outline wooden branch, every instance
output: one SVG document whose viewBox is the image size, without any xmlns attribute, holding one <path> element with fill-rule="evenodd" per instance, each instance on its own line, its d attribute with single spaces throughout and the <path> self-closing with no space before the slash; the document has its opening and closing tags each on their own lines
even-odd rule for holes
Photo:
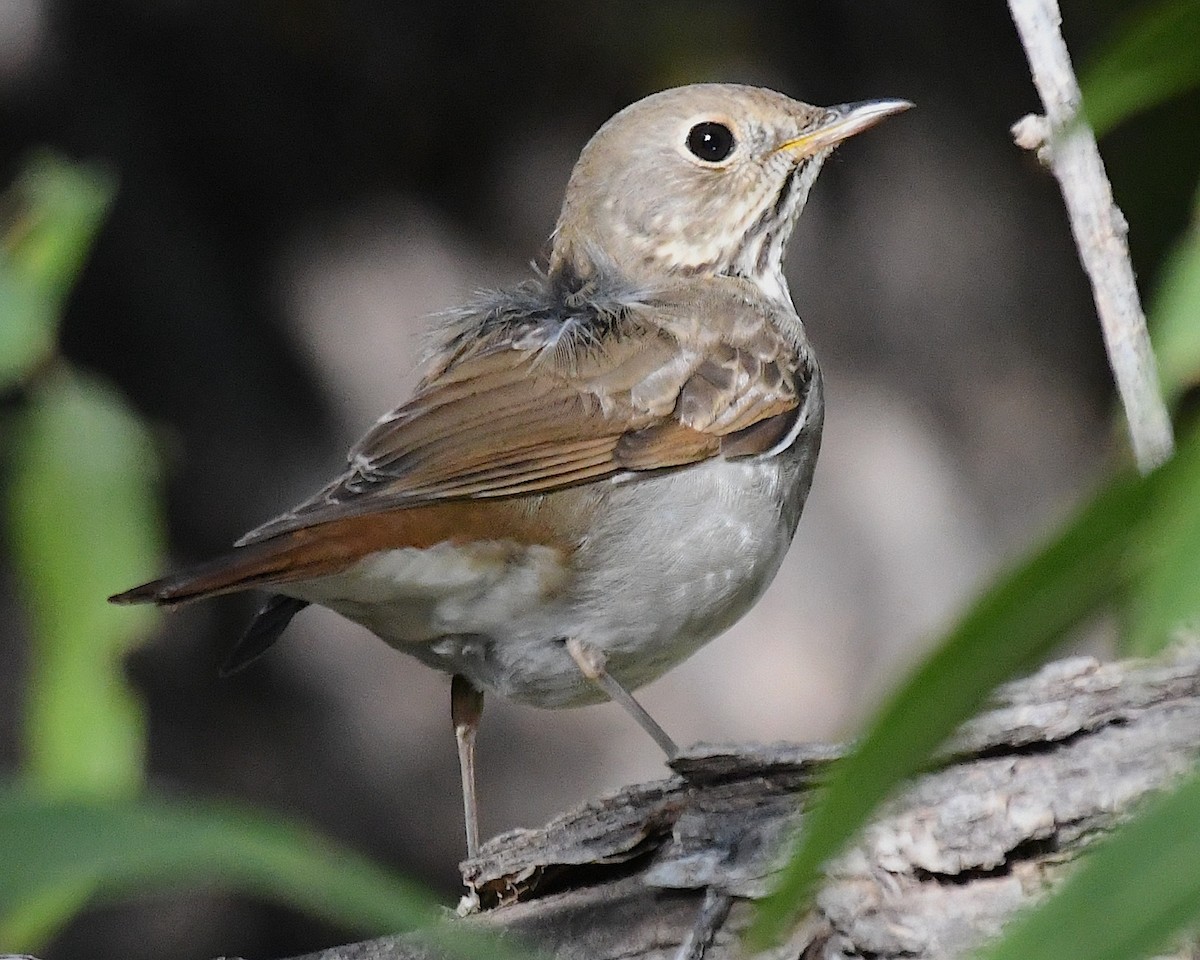
<svg viewBox="0 0 1200 960">
<path fill-rule="evenodd" d="M 1080 257 L 1090 280 L 1110 362 L 1128 422 L 1132 445 L 1139 468 L 1144 474 L 1170 457 L 1173 451 L 1171 423 L 1160 393 L 1156 365 L 1126 243 L 1128 226 L 1113 197 L 1093 133 L 1079 113 L 1081 94 L 1060 29 L 1061 17 L 1056 0 L 1009 0 L 1010 13 L 1017 27 L 1047 116 L 1026 116 L 1012 128 L 1017 145 L 1037 152 L 1039 159 L 1049 166 L 1060 185 Z"/>
<path fill-rule="evenodd" d="M 1013 911 L 1045 893 L 1090 843 L 1124 819 L 1139 799 L 1190 769 L 1200 753 L 1200 648 L 1188 648 L 1165 661 L 1101 664 L 1087 657 L 1063 661 L 999 692 L 994 709 L 963 727 L 942 758 L 946 766 L 919 779 L 877 817 L 856 846 L 829 866 L 814 910 L 775 958 L 944 958 L 961 956 L 999 930 Z M 676 777 L 627 788 L 562 815 L 541 829 L 512 831 L 486 843 L 477 859 L 464 864 L 464 879 L 482 903 L 482 912 L 451 924 L 499 932 L 561 959 L 733 958 L 756 901 L 769 888 L 789 837 L 803 826 L 803 810 L 814 785 L 838 751 L 833 747 L 780 744 L 756 747 L 695 747 L 676 760 Z M 400 936 L 323 952 L 296 960 L 404 960 L 437 955 L 414 936 Z"/>
</svg>

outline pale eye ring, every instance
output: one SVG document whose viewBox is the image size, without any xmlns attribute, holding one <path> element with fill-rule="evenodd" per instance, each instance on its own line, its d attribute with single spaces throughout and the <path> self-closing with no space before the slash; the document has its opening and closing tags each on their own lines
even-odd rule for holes
<svg viewBox="0 0 1200 960">
<path fill-rule="evenodd" d="M 687 135 L 686 144 L 689 151 L 697 158 L 708 163 L 720 163 L 731 155 L 736 146 L 736 140 L 732 131 L 725 124 L 714 121 L 703 121 L 693 126 Z"/>
</svg>

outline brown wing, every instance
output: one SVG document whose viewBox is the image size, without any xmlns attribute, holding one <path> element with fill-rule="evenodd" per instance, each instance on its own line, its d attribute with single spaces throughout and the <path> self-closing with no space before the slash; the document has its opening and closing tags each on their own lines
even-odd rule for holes
<svg viewBox="0 0 1200 960">
<path fill-rule="evenodd" d="M 763 322 L 762 316 L 711 316 L 714 309 L 746 312 L 744 299 L 716 304 L 710 296 L 690 306 L 710 314 L 702 325 L 686 306 L 644 305 L 601 327 L 550 325 L 480 331 L 425 381 L 412 400 L 383 419 L 350 451 L 350 471 L 309 501 L 247 535 L 242 544 L 342 518 L 459 499 L 496 498 L 547 491 L 627 472 L 677 467 L 718 455 L 741 456 L 770 450 L 792 427 L 812 375 L 808 351 Z"/>
</svg>

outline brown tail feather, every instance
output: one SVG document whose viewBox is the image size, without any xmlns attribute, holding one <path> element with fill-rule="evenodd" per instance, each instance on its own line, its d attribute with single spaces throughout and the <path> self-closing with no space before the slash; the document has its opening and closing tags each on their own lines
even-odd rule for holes
<svg viewBox="0 0 1200 960">
<path fill-rule="evenodd" d="M 570 541 L 560 542 L 551 530 L 543 529 L 525 500 L 485 502 L 469 501 L 440 503 L 336 519 L 250 543 L 215 559 L 112 596 L 109 601 L 119 604 L 154 603 L 165 607 L 220 594 L 316 578 L 337 573 L 365 555 L 381 550 L 403 547 L 425 548 L 444 541 L 501 540 L 559 546 L 570 550 Z"/>
<path fill-rule="evenodd" d="M 171 606 L 202 598 L 251 588 L 280 581 L 288 563 L 278 550 L 267 556 L 245 556 L 255 551 L 238 549 L 221 557 L 194 566 L 114 595 L 107 599 L 114 604 L 154 603 L 161 606 Z"/>
<path fill-rule="evenodd" d="M 111 596 L 108 601 L 117 604 L 153 603 L 162 606 L 171 606 L 222 594 L 317 577 L 338 571 L 365 552 L 356 549 L 336 530 L 317 527 L 301 530 L 235 549 L 222 556 Z"/>
</svg>

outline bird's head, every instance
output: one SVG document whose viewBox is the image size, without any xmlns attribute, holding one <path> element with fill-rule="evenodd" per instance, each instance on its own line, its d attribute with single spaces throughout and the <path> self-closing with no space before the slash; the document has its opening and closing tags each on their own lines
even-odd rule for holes
<svg viewBox="0 0 1200 960">
<path fill-rule="evenodd" d="M 873 100 L 826 108 L 811 106 L 767 89 L 731 84 L 701 84 L 665 90 L 632 104 L 605 122 L 584 148 L 572 173 L 553 238 L 550 271 L 570 270 L 583 276 L 612 264 L 634 284 L 651 284 L 671 275 L 735 275 L 754 281 L 769 295 L 787 297 L 781 265 L 786 243 L 823 161 L 839 142 L 912 105 L 902 100 Z"/>
</svg>

